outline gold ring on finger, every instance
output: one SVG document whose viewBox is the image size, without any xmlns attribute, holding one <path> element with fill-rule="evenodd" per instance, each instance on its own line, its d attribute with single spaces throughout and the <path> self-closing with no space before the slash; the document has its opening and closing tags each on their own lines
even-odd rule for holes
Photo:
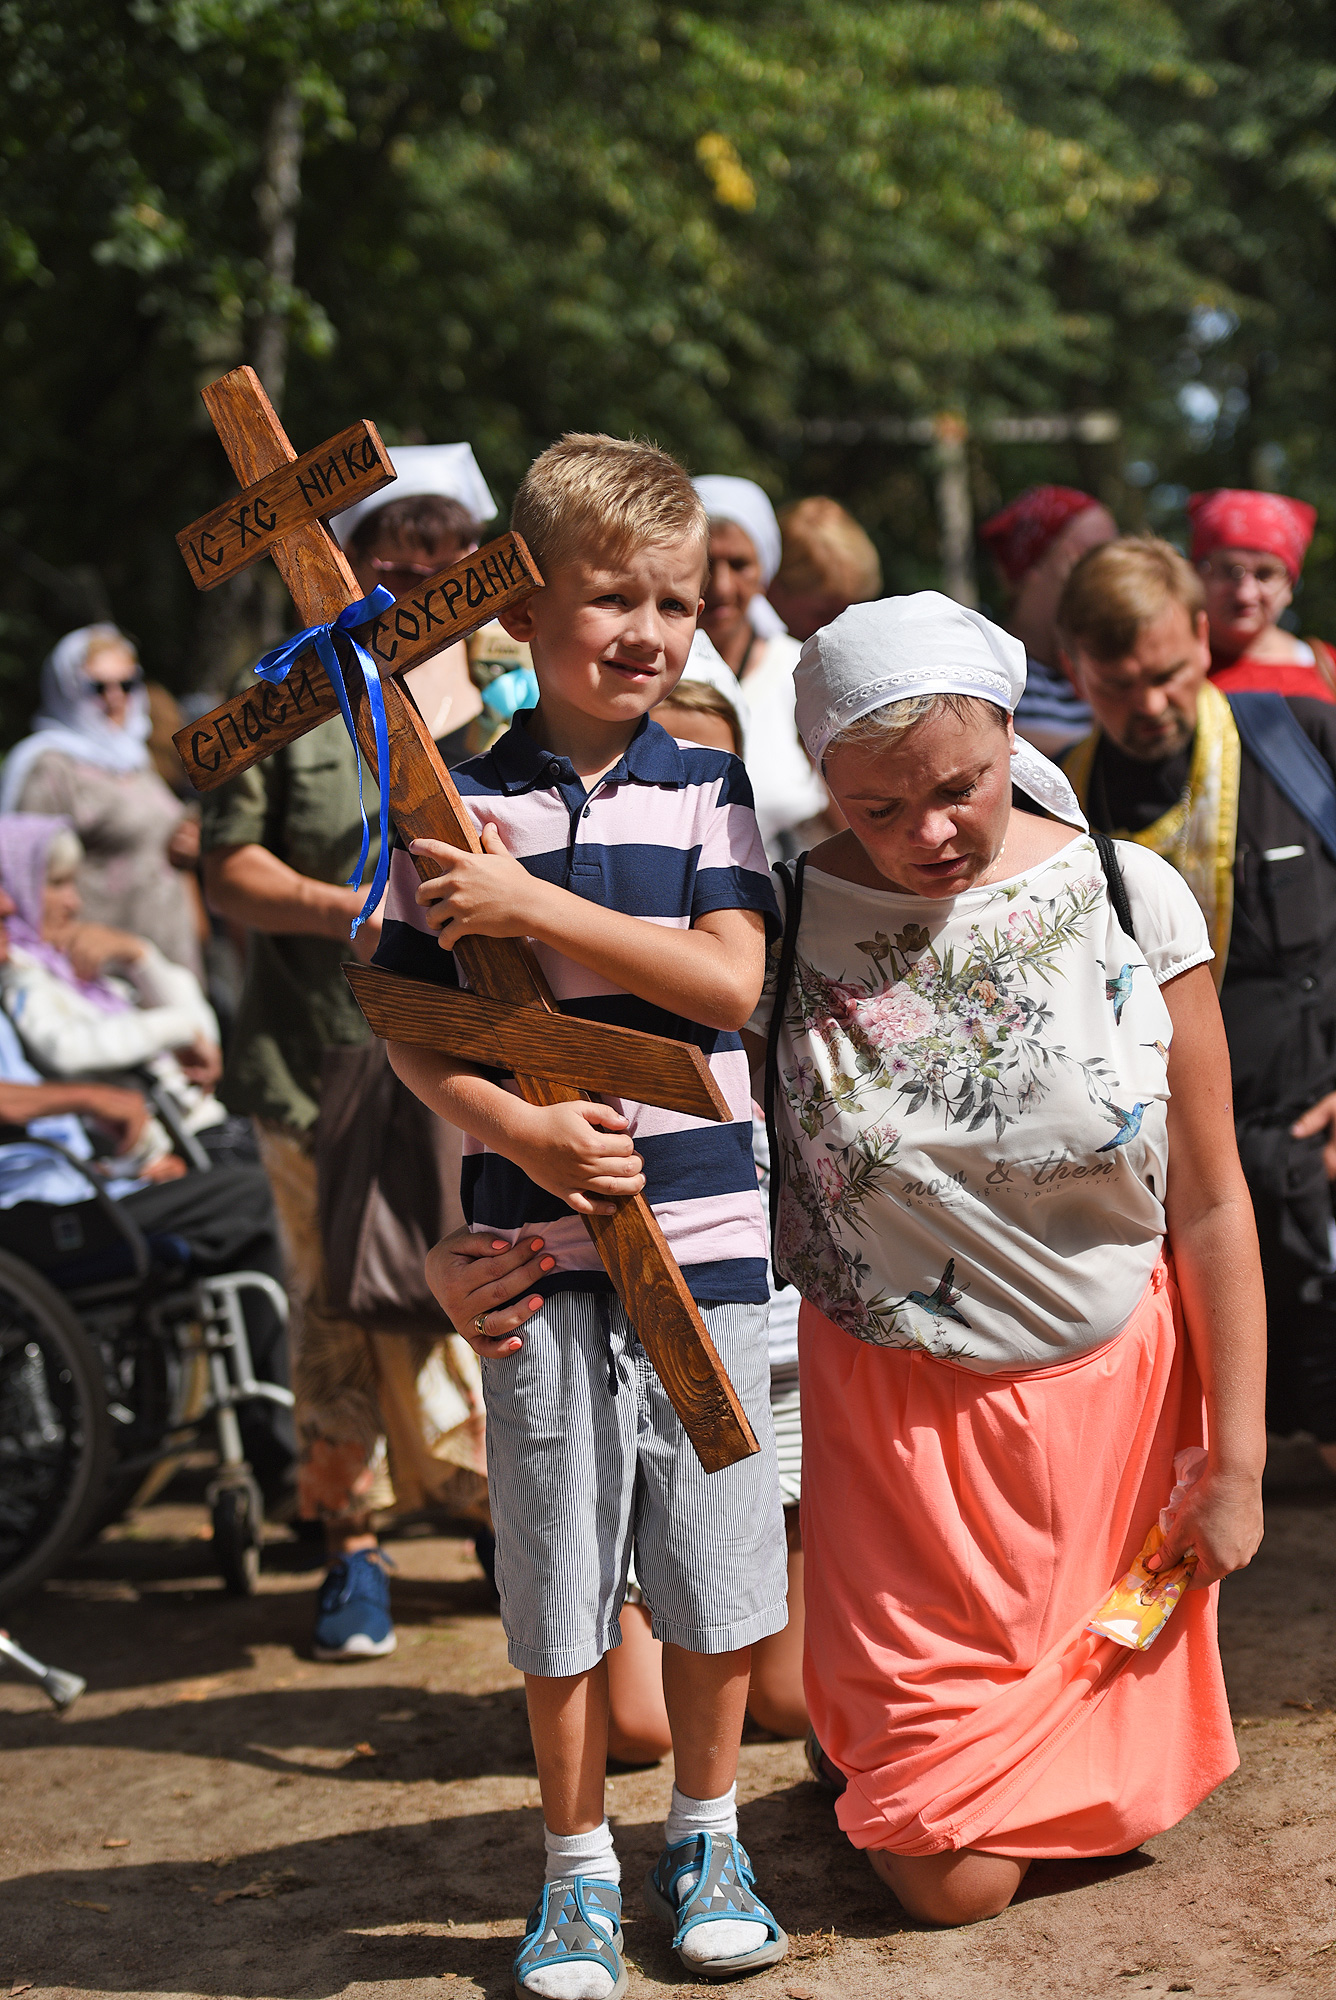
<svg viewBox="0 0 1336 2000">
<path fill-rule="evenodd" d="M 488 1337 L 485 1324 L 487 1316 L 487 1312 L 481 1312 L 474 1316 L 472 1324 L 476 1336 L 484 1339 Z"/>
</svg>

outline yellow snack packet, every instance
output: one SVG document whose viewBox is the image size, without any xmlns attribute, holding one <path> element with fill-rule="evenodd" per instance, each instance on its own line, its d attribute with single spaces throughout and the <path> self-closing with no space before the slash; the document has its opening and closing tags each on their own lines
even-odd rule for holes
<svg viewBox="0 0 1336 2000">
<path fill-rule="evenodd" d="M 1196 1553 L 1189 1552 L 1181 1562 L 1162 1572 L 1152 1574 L 1145 1564 L 1164 1544 L 1166 1535 L 1157 1523 L 1152 1527 L 1135 1562 L 1088 1621 L 1086 1629 L 1130 1649 L 1145 1651 L 1152 1645 L 1173 1612 L 1197 1565 Z"/>
</svg>

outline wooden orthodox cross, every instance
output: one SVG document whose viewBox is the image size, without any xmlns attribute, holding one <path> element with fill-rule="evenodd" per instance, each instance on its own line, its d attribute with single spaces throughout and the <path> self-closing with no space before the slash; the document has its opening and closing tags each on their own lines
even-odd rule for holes
<svg viewBox="0 0 1336 2000">
<path fill-rule="evenodd" d="M 526 1101 L 548 1106 L 599 1091 L 720 1121 L 733 1117 L 698 1049 L 667 1039 L 561 1017 L 531 948 L 525 940 L 469 937 L 454 948 L 469 991 L 438 988 L 372 967 L 347 966 L 346 973 L 373 1032 L 511 1070 Z M 254 371 L 240 367 L 203 390 L 203 399 L 243 491 L 183 531 L 177 540 L 197 587 L 208 590 L 270 553 L 305 623 L 329 624 L 360 597 L 359 586 L 324 519 L 394 480 L 393 464 L 372 423 L 359 423 L 298 458 Z M 346 686 L 360 746 L 405 842 L 426 837 L 479 853 L 481 844 L 425 723 L 399 676 L 531 594 L 543 581 L 521 538 L 508 533 L 432 577 L 354 634 L 379 668 L 388 732 L 388 771 L 378 770 L 372 719 L 361 673 L 347 674 Z M 613 1215 L 582 1218 L 634 1326 L 707 1472 L 755 1453 L 758 1444 L 649 1204 L 639 1196 L 618 1201 Z M 307 649 L 279 685 L 260 681 L 176 734 L 175 743 L 198 790 L 211 790 L 340 712 L 336 694 L 313 649 Z M 416 860 L 424 880 L 434 872 L 429 860 Z"/>
</svg>

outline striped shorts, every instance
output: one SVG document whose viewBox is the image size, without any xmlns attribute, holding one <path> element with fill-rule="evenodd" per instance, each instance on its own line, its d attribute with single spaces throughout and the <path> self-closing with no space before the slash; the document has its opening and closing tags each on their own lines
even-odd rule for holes
<svg viewBox="0 0 1336 2000">
<path fill-rule="evenodd" d="M 511 1665 L 526 1673 L 557 1678 L 589 1671 L 621 1638 L 619 1619 L 632 1551 L 657 1638 L 703 1654 L 731 1652 L 785 1628 L 787 1621 L 787 1556 L 770 1411 L 765 1305 L 731 1304 L 702 1308 L 704 1320 L 762 1448 L 757 1455 L 706 1476 L 617 1298 L 593 1293 L 557 1293 L 520 1329 L 525 1345 L 515 1356 L 483 1359 L 489 1490 L 497 1543 L 497 1579 Z"/>
<path fill-rule="evenodd" d="M 801 1410 L 797 1361 L 772 1368 L 770 1388 L 771 1414 L 775 1432 L 778 1480 L 783 1504 L 786 1508 L 798 1505 L 801 1495 L 802 1449 Z"/>
</svg>

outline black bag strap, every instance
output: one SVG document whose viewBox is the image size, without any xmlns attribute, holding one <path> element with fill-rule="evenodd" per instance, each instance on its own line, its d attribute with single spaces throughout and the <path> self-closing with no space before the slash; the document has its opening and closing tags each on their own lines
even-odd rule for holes
<svg viewBox="0 0 1336 2000">
<path fill-rule="evenodd" d="M 1336 777 L 1283 698 L 1271 692 L 1249 691 L 1228 697 L 1238 732 L 1245 747 L 1291 805 L 1318 836 L 1329 857 L 1336 860 Z"/>
<path fill-rule="evenodd" d="M 805 851 L 797 860 L 791 877 L 787 863 L 776 864 L 772 872 L 781 879 L 784 889 L 784 926 L 771 1014 L 767 1032 L 764 1077 L 764 1113 L 770 1159 L 769 1196 L 772 1270 L 776 1286 L 782 1288 L 787 1282 L 775 1268 L 775 1247 L 781 1179 L 781 1161 L 775 1112 L 778 1071 L 778 1046 L 786 1001 L 793 975 L 801 920 L 804 880 L 808 855 Z"/>
<path fill-rule="evenodd" d="M 1124 933 L 1133 943 L 1137 942 L 1126 884 L 1113 840 L 1109 835 L 1091 827 L 1091 837 L 1096 847 L 1106 880 L 1109 901 Z"/>
</svg>

